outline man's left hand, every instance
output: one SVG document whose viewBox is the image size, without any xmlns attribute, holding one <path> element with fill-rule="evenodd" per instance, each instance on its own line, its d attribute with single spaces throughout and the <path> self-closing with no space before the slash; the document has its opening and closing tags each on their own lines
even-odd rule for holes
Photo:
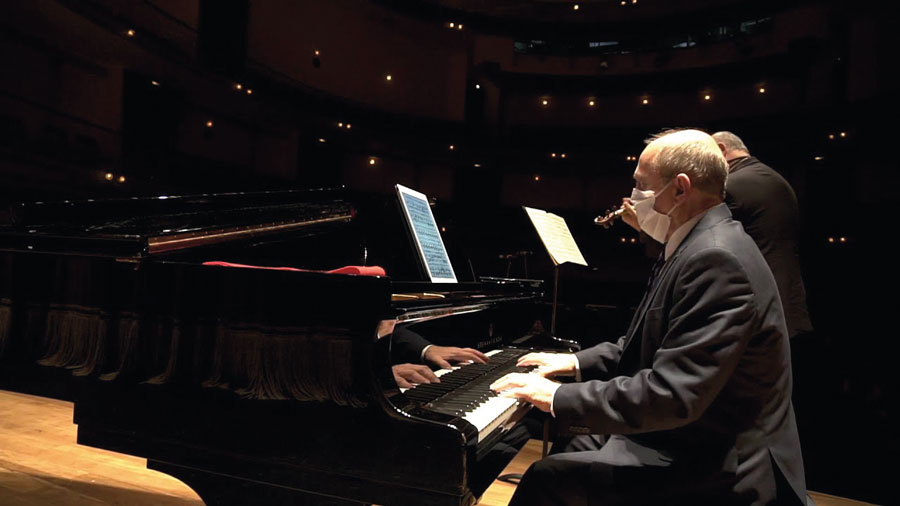
<svg viewBox="0 0 900 506">
<path fill-rule="evenodd" d="M 542 411 L 550 412 L 552 402 L 555 391 L 562 385 L 536 374 L 516 373 L 510 373 L 491 384 L 490 388 L 505 397 L 515 397 L 529 402 Z"/>
<path fill-rule="evenodd" d="M 451 362 L 457 363 L 464 362 L 485 363 L 490 359 L 477 349 L 469 348 L 447 347 L 443 346 L 431 345 L 426 350 L 423 357 L 426 362 L 440 368 L 445 369 L 451 368 Z"/>
</svg>

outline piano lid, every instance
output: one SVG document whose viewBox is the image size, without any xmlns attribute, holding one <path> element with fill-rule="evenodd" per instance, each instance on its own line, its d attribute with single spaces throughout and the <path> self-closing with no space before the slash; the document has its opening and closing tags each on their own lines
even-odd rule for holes
<svg viewBox="0 0 900 506">
<path fill-rule="evenodd" d="M 239 241 L 318 227 L 332 223 L 350 222 L 355 214 L 353 207 L 345 200 L 345 189 L 321 189 L 146 197 L 123 199 L 23 203 L 11 206 L 11 224 L 0 226 L 0 250 L 31 251 L 101 256 L 139 260 L 146 257 L 209 245 Z"/>
</svg>

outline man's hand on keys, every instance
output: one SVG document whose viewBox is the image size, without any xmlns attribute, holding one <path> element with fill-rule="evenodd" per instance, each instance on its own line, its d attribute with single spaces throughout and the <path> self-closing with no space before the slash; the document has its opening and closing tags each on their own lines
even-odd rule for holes
<svg viewBox="0 0 900 506">
<path fill-rule="evenodd" d="M 517 363 L 518 366 L 538 366 L 533 372 L 545 377 L 556 376 L 574 376 L 576 371 L 576 360 L 574 354 L 568 353 L 557 353 L 535 352 L 522 356 Z"/>
<path fill-rule="evenodd" d="M 538 375 L 527 373 L 510 373 L 491 384 L 490 388 L 505 397 L 515 397 L 529 402 L 542 411 L 550 412 L 554 393 L 561 385 Z"/>
</svg>

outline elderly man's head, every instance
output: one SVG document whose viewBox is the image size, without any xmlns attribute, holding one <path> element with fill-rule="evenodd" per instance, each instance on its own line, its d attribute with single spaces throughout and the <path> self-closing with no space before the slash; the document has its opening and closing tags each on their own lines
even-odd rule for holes
<svg viewBox="0 0 900 506">
<path fill-rule="evenodd" d="M 653 191 L 652 211 L 665 216 L 660 222 L 657 214 L 644 214 L 644 220 L 640 216 L 648 210 L 637 210 L 640 227 L 650 226 L 651 219 L 656 225 L 648 233 L 658 241 L 666 242 L 674 231 L 695 216 L 723 201 L 728 165 L 719 148 L 710 135 L 698 130 L 681 130 L 664 132 L 652 138 L 641 155 L 634 176 L 636 190 Z M 659 230 L 660 223 L 665 223 L 666 230 Z"/>
<path fill-rule="evenodd" d="M 740 137 L 729 131 L 721 131 L 711 134 L 728 162 L 734 159 L 750 156 L 748 149 Z"/>
<path fill-rule="evenodd" d="M 638 176 L 652 186 L 654 182 L 662 183 L 657 187 L 641 188 L 640 189 L 660 190 L 662 186 L 683 173 L 690 181 L 690 187 L 723 200 L 728 166 L 715 140 L 707 133 L 697 130 L 683 130 L 662 132 L 648 139 L 648 144 L 641 156 L 635 175 L 635 181 L 640 183 Z"/>
</svg>

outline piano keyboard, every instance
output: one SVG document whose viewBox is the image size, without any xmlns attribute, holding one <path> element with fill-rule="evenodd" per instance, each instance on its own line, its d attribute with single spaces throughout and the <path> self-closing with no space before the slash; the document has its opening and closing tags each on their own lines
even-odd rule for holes
<svg viewBox="0 0 900 506">
<path fill-rule="evenodd" d="M 517 359 L 530 351 L 510 348 L 486 353 L 490 358 L 487 364 L 472 363 L 450 369 L 438 370 L 435 374 L 441 378 L 441 383 L 421 384 L 406 391 L 406 397 L 420 404 L 426 409 L 462 418 L 476 427 L 478 431 L 478 442 L 482 442 L 497 429 L 501 427 L 515 412 L 526 404 L 514 398 L 502 397 L 488 388 L 494 381 L 511 372 L 529 372 L 533 367 L 516 367 Z"/>
</svg>

